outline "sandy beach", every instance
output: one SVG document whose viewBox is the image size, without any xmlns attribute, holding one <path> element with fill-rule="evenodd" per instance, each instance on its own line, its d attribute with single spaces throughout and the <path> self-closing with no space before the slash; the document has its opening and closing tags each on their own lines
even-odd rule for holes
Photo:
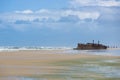
<svg viewBox="0 0 120 80">
<path fill-rule="evenodd" d="M 81 80 L 118 80 L 120 79 L 119 74 L 120 76 L 120 72 L 116 72 L 119 71 L 120 71 L 120 56 L 111 56 L 97 55 L 79 54 L 61 54 L 59 53 L 63 53 L 66 50 L 22 50 L 20 51 L 2 52 L 0 52 L 0 80 Z M 110 76 L 111 74 L 115 74 L 114 76 Z M 102 70 L 104 72 L 98 72 Z M 93 70 L 95 69 L 96 71 Z M 59 54 L 57 54 L 58 52 Z M 110 71 L 111 69 L 111 73 Z"/>
</svg>

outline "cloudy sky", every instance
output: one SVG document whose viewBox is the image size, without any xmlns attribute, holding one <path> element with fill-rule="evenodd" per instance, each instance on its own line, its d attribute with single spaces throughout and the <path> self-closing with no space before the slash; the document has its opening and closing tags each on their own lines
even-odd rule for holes
<svg viewBox="0 0 120 80">
<path fill-rule="evenodd" d="M 111 46 L 111 45 L 115 45 L 120 46 L 120 36 L 119 38 L 120 32 L 120 0 L 0 0 L 0 46 L 60 46 L 70 46 L 75 47 L 78 42 L 82 42 L 83 43 L 88 42 L 92 42 L 92 39 L 96 41 L 100 40 L 100 42 Z"/>
</svg>

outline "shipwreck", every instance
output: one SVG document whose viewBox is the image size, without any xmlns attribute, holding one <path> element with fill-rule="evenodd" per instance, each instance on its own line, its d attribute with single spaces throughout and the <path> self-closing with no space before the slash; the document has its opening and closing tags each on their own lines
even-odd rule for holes
<svg viewBox="0 0 120 80">
<path fill-rule="evenodd" d="M 98 43 L 94 43 L 94 41 L 93 39 L 93 43 L 85 43 L 87 44 L 78 43 L 77 48 L 74 48 L 74 50 L 90 50 L 103 49 L 107 49 L 107 46 L 102 44 L 100 44 L 99 40 Z"/>
</svg>

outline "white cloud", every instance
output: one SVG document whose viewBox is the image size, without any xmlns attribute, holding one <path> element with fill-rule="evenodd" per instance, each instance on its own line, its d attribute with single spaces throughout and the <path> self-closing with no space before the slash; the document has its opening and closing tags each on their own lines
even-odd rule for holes
<svg viewBox="0 0 120 80">
<path fill-rule="evenodd" d="M 99 1 L 98 4 L 100 6 L 108 6 L 106 7 L 115 6 L 120 6 L 120 0 L 119 2 L 114 0 L 110 0 L 106 1 L 102 0 L 104 1 Z"/>
<path fill-rule="evenodd" d="M 78 18 L 82 20 L 87 18 L 96 19 L 100 16 L 100 13 L 98 12 L 91 12 L 79 11 L 70 10 L 66 10 L 65 12 L 64 10 L 64 15 L 68 16 L 69 15 L 73 15 L 78 16 Z"/>
<path fill-rule="evenodd" d="M 22 11 L 15 11 L 15 13 L 19 13 L 26 14 L 32 14 L 34 12 L 31 10 L 26 10 Z"/>
<path fill-rule="evenodd" d="M 41 9 L 37 11 L 34 12 L 37 13 L 49 13 L 50 11 L 46 9 Z"/>
<path fill-rule="evenodd" d="M 36 28 L 40 27 L 38 28 L 48 27 L 52 29 L 60 29 L 60 26 L 62 29 L 65 25 L 66 27 L 72 24 L 75 25 L 75 24 L 84 23 L 86 24 L 87 22 L 91 21 L 91 22 L 99 18 L 100 14 L 99 12 L 93 11 L 82 11 L 69 9 L 65 10 L 53 10 L 43 9 L 39 9 L 41 10 L 33 11 L 31 10 L 17 11 L 6 13 L 1 13 L 0 16 L 0 20 L 2 21 L 3 26 L 6 26 L 3 24 L 4 22 L 7 26 L 11 26 L 13 29 L 22 31 L 26 30 L 31 27 L 36 27 Z M 87 21 L 88 20 L 90 21 Z"/>
<path fill-rule="evenodd" d="M 61 17 L 66 17 L 71 15 L 75 16 L 79 18 L 79 20 L 83 20 L 89 18 L 93 20 L 97 19 L 100 15 L 100 13 L 98 12 L 89 12 L 85 11 L 73 10 L 52 10 L 43 9 L 36 11 L 28 10 L 20 11 L 16 11 L 13 13 L 9 13 L 1 14 L 0 17 L 3 21 L 14 22 L 18 21 L 16 20 L 21 20 L 26 21 L 24 20 L 28 21 L 32 21 L 31 22 L 35 20 L 44 21 L 42 20 L 46 21 L 44 20 L 49 21 L 51 20 L 55 22 L 59 21 L 59 19 L 63 18 Z"/>
<path fill-rule="evenodd" d="M 75 7 L 86 6 L 102 6 L 107 7 L 116 6 L 120 6 L 120 1 L 112 0 L 71 0 L 70 3 L 72 7 L 77 8 Z"/>
</svg>

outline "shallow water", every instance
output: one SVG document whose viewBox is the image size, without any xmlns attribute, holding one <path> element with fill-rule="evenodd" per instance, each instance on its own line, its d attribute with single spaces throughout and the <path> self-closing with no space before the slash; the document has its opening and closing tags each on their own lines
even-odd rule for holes
<svg viewBox="0 0 120 80">
<path fill-rule="evenodd" d="M 113 49 L 99 50 L 74 50 L 70 49 L 72 50 L 67 50 L 64 52 L 63 53 L 76 54 L 87 54 L 100 55 L 107 55 L 116 56 L 120 56 L 120 49 Z"/>
</svg>

